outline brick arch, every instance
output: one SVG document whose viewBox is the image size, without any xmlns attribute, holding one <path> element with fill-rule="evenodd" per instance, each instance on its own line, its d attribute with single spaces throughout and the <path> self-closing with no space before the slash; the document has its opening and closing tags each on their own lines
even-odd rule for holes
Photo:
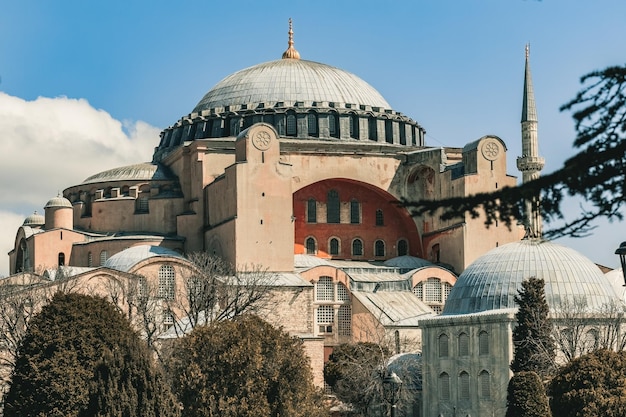
<svg viewBox="0 0 626 417">
<path fill-rule="evenodd" d="M 293 195 L 293 207 L 295 227 L 294 253 L 299 254 L 307 253 L 303 243 L 306 237 L 313 236 L 318 243 L 317 257 L 339 259 L 352 259 L 348 243 L 358 236 L 362 240 L 365 253 L 359 259 L 374 259 L 374 241 L 383 239 L 387 249 L 385 259 L 395 257 L 397 242 L 401 239 L 407 239 L 410 255 L 423 257 L 421 241 L 415 222 L 406 209 L 399 206 L 394 196 L 381 189 L 366 183 L 347 179 L 336 178 L 317 182 L 297 191 Z M 339 192 L 340 206 L 340 223 L 327 223 L 326 208 L 327 195 L 330 189 Z M 350 206 L 352 199 L 360 202 L 360 223 L 351 223 L 350 214 Z M 307 203 L 312 198 L 317 201 L 317 221 L 312 223 L 307 215 Z M 338 238 L 342 243 L 339 256 L 331 256 L 328 244 L 331 237 Z M 384 213 L 384 226 L 376 226 L 375 214 L 377 209 L 382 209 Z"/>
</svg>

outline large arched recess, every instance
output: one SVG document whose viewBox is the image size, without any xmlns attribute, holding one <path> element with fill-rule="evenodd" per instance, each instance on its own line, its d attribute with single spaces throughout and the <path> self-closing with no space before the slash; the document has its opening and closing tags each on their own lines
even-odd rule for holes
<svg viewBox="0 0 626 417">
<path fill-rule="evenodd" d="M 397 198 L 385 191 L 364 182 L 341 178 L 335 178 L 320 181 L 301 188 L 293 194 L 293 207 L 295 227 L 295 254 L 307 253 L 305 242 L 308 238 L 313 238 L 316 244 L 316 256 L 324 258 L 341 259 L 384 260 L 398 256 L 398 242 L 405 240 L 408 244 L 408 255 L 423 257 L 423 250 L 419 233 L 413 219 L 406 209 L 397 204 Z M 326 208 L 328 193 L 333 189 L 339 194 L 341 218 L 339 223 L 327 223 Z M 360 217 L 358 223 L 351 223 L 351 204 L 353 200 L 359 203 Z M 359 238 L 363 243 L 363 255 L 355 256 L 352 252 L 352 241 Z M 315 201 L 317 218 L 315 222 L 310 221 L 307 211 L 310 199 Z M 339 239 L 339 255 L 331 255 L 329 243 L 332 238 Z M 385 242 L 385 256 L 376 256 L 375 243 L 378 239 Z M 376 210 L 383 210 L 383 225 L 376 225 Z"/>
</svg>

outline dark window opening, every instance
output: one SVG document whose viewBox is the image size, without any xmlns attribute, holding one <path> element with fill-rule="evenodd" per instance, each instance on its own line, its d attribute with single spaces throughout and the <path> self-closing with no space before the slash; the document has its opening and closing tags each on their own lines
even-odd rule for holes
<svg viewBox="0 0 626 417">
<path fill-rule="evenodd" d="M 385 245 L 384 241 L 380 240 L 377 240 L 375 243 L 375 256 L 378 257 L 384 257 L 385 255 Z"/>
<path fill-rule="evenodd" d="M 310 223 L 316 223 L 317 221 L 317 203 L 315 199 L 309 199 L 307 202 L 307 222 Z"/>
<path fill-rule="evenodd" d="M 340 223 L 340 201 L 338 192 L 335 190 L 329 190 L 327 196 L 327 223 Z"/>
<path fill-rule="evenodd" d="M 339 255 L 339 240 L 336 238 L 332 238 L 330 241 L 329 246 L 329 250 L 330 254 L 335 256 L 338 255 Z"/>
<path fill-rule="evenodd" d="M 378 226 L 383 226 L 384 224 L 384 219 L 383 212 L 381 209 L 377 209 L 375 215 L 375 225 Z"/>
<path fill-rule="evenodd" d="M 309 255 L 315 255 L 316 251 L 316 243 L 314 238 L 310 237 L 308 238 L 307 238 L 305 243 L 306 249 L 306 253 Z"/>
<path fill-rule="evenodd" d="M 363 242 L 359 239 L 355 239 L 352 243 L 352 255 L 357 256 L 363 256 Z"/>
<path fill-rule="evenodd" d="M 399 256 L 403 256 L 408 255 L 408 244 L 406 240 L 403 239 L 398 242 L 397 251 L 397 255 Z"/>
<path fill-rule="evenodd" d="M 360 222 L 360 205 L 358 201 L 354 199 L 352 199 L 350 205 L 350 222 L 353 224 L 359 224 Z"/>
</svg>

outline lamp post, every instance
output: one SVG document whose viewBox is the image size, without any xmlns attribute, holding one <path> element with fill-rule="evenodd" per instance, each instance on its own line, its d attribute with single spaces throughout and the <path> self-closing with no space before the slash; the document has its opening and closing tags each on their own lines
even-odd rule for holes
<svg viewBox="0 0 626 417">
<path fill-rule="evenodd" d="M 619 248 L 615 251 L 615 254 L 619 255 L 622 269 L 622 273 L 624 278 L 624 282 L 625 282 L 624 286 L 626 286 L 626 241 L 621 243 Z"/>
<path fill-rule="evenodd" d="M 402 381 L 395 372 L 390 372 L 387 370 L 384 375 L 382 380 L 383 390 L 383 395 L 386 402 L 390 404 L 391 408 L 390 417 L 396 417 L 396 412 L 397 404 L 399 400 L 399 394 L 402 383 Z"/>
</svg>

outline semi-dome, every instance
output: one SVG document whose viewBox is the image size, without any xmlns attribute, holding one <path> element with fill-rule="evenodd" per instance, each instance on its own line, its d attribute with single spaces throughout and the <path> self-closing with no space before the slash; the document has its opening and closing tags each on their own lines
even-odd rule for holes
<svg viewBox="0 0 626 417">
<path fill-rule="evenodd" d="M 202 98 L 193 111 L 198 113 L 206 109 L 246 105 L 253 109 L 261 103 L 266 107 L 274 107 L 279 103 L 294 105 L 297 101 L 309 106 L 314 102 L 327 103 L 334 103 L 338 106 L 348 103 L 357 107 L 361 105 L 386 109 L 392 108 L 378 91 L 356 75 L 335 67 L 311 61 L 295 59 L 281 59 L 256 65 L 239 71 L 228 76 L 218 83 Z"/>
<path fill-rule="evenodd" d="M 160 164 L 148 163 L 139 163 L 141 164 L 136 164 L 112 169 L 101 172 L 91 176 L 84 180 L 82 184 L 88 184 L 104 182 L 134 180 L 132 181 L 143 180 L 147 181 L 154 180 L 167 180 L 172 179 L 172 174 L 170 174 L 168 169 Z"/>
<path fill-rule="evenodd" d="M 138 263 L 146 259 L 156 257 L 170 257 L 183 258 L 183 256 L 176 252 L 170 249 L 157 246 L 143 245 L 139 245 L 124 250 L 112 256 L 105 262 L 104 266 L 108 268 L 118 270 L 123 272 L 127 272 Z"/>
<path fill-rule="evenodd" d="M 449 294 L 443 311 L 444 315 L 473 313 L 482 311 L 516 307 L 514 297 L 518 294 L 522 281 L 532 277 L 545 279 L 545 292 L 548 305 L 553 309 L 563 300 L 584 297 L 590 310 L 595 310 L 617 300 L 618 296 L 610 282 L 593 262 L 573 249 L 539 239 L 526 239 L 521 241 L 507 244 L 494 249 L 479 258 L 463 272 Z"/>
</svg>

